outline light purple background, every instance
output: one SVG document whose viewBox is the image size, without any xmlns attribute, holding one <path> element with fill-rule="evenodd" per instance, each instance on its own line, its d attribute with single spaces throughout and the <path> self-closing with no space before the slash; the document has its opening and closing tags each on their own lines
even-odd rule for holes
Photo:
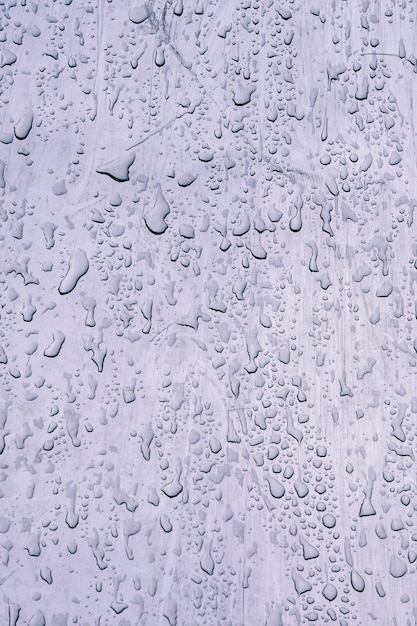
<svg viewBox="0 0 417 626">
<path fill-rule="evenodd" d="M 67 0 L 47 1 L 5 0 L 0 3 L 0 232 L 2 261 L 0 283 L 0 624 L 40 626 L 197 626 L 404 625 L 417 625 L 416 570 L 416 438 L 417 291 L 415 96 L 415 10 L 413 2 L 339 0 L 332 2 L 245 0 L 149 2 Z"/>
</svg>

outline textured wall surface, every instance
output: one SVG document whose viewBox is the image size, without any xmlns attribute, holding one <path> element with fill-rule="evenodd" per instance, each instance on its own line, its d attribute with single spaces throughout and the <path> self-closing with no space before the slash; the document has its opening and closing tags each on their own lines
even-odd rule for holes
<svg viewBox="0 0 417 626">
<path fill-rule="evenodd" d="M 417 363 L 416 114 L 416 4 L 411 0 L 167 0 L 0 0 L 0 624 L 7 626 L 296 626 L 307 624 L 416 626 L 417 617 L 416 367 Z"/>
</svg>

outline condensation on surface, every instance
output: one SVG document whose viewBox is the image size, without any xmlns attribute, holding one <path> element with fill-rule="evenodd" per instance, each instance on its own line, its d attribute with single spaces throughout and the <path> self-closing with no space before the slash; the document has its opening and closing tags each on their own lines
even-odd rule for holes
<svg viewBox="0 0 417 626">
<path fill-rule="evenodd" d="M 416 561 L 417 284 L 415 98 L 417 76 L 415 6 L 411 0 L 337 0 L 330 2 L 255 0 L 112 0 L 0 0 L 0 374 L 0 624 L 39 626 L 295 626 L 310 624 L 413 626 L 417 624 Z"/>
</svg>

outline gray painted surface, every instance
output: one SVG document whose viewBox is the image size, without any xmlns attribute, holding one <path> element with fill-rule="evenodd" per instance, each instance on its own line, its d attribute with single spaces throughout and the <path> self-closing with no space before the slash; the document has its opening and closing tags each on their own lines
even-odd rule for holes
<svg viewBox="0 0 417 626">
<path fill-rule="evenodd" d="M 416 564 L 417 283 L 415 105 L 415 3 L 342 0 L 330 2 L 247 0 L 148 2 L 68 0 L 0 2 L 0 232 L 2 260 L 0 270 L 0 624 L 40 626 L 166 625 L 291 626 L 309 624 L 368 625 L 417 625 Z"/>
</svg>

